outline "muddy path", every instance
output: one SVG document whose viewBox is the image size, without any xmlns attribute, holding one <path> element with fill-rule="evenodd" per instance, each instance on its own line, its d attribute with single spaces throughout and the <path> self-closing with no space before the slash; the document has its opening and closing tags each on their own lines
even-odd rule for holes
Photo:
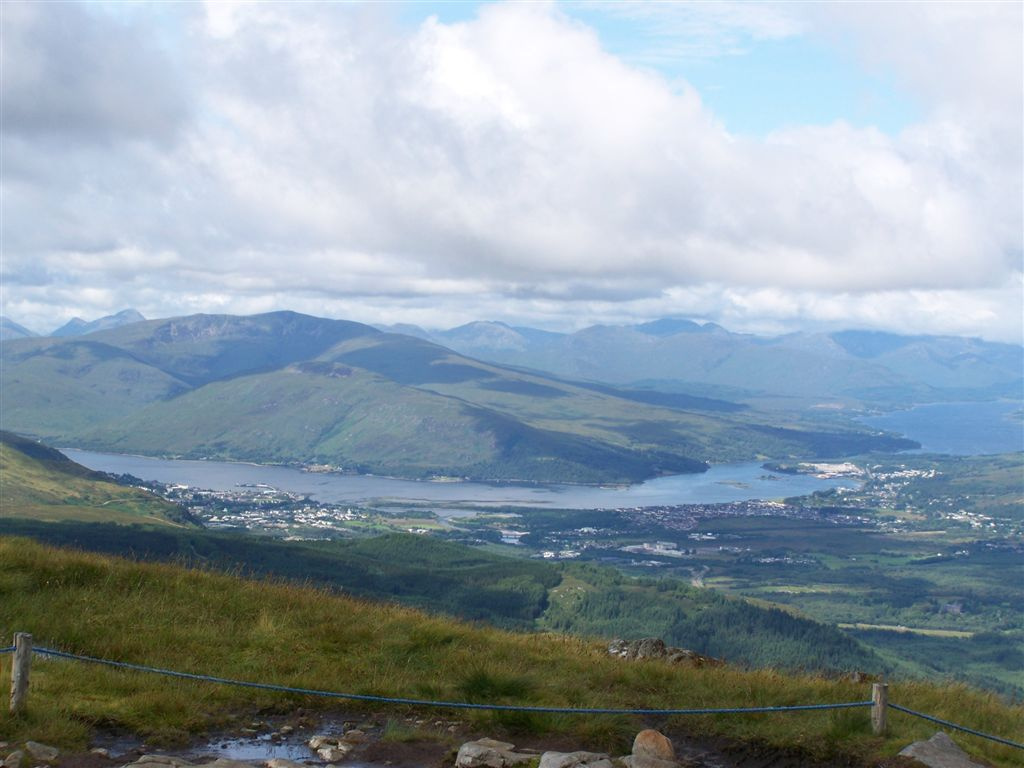
<svg viewBox="0 0 1024 768">
<path fill-rule="evenodd" d="M 355 727 L 366 736 L 344 759 L 334 763 L 339 768 L 453 768 L 459 744 L 488 736 L 514 742 L 517 750 L 526 752 L 599 750 L 569 735 L 545 736 L 484 733 L 457 720 L 360 713 L 305 713 L 300 711 L 291 715 L 244 718 L 241 725 L 226 731 L 208 733 L 183 744 L 152 745 L 131 734 L 97 731 L 89 745 L 93 752 L 62 755 L 55 768 L 120 768 L 146 755 L 171 755 L 198 766 L 222 758 L 260 766 L 278 757 L 314 768 L 324 768 L 330 764 L 308 745 L 313 736 L 339 737 Z M 856 762 L 811 763 L 804 757 L 711 740 L 699 739 L 667 727 L 662 731 L 671 738 L 681 764 L 690 768 L 847 768 Z"/>
</svg>

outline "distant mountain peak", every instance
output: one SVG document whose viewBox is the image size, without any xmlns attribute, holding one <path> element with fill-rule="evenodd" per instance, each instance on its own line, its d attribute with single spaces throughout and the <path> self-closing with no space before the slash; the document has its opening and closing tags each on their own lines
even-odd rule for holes
<svg viewBox="0 0 1024 768">
<path fill-rule="evenodd" d="M 674 336 L 678 334 L 691 334 L 713 329 L 679 317 L 663 317 L 649 323 L 642 323 L 634 328 L 641 333 L 650 336 Z M 719 326 L 714 326 L 715 330 Z"/>
<path fill-rule="evenodd" d="M 4 340 L 13 339 L 34 337 L 39 335 L 10 319 L 4 316 L 0 316 L 0 341 Z"/>
<path fill-rule="evenodd" d="M 57 337 L 78 336 L 119 327 L 133 323 L 145 321 L 145 317 L 135 309 L 128 308 L 111 315 L 105 316 L 90 322 L 78 317 L 74 317 L 64 325 L 54 331 L 51 336 Z"/>
</svg>

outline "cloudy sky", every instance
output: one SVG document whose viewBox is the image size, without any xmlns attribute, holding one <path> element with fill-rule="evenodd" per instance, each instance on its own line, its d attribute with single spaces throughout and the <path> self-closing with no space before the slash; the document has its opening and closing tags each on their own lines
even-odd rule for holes
<svg viewBox="0 0 1024 768">
<path fill-rule="evenodd" d="M 410 322 L 437 328 L 487 318 L 559 330 L 672 316 L 714 320 L 732 329 L 763 332 L 848 327 L 957 334 L 1022 341 L 1022 71 L 1022 3 L 792 3 L 517 2 L 503 3 L 218 3 L 0 3 L 2 118 L 2 314 L 44 333 L 75 315 L 90 319 L 131 306 L 152 317 L 208 312 L 249 313 L 283 308 L 374 323 Z"/>
</svg>

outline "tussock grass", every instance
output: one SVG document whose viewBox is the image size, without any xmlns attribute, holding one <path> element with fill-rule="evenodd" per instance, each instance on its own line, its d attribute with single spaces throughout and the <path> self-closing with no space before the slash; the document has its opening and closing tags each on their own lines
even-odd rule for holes
<svg viewBox="0 0 1024 768">
<path fill-rule="evenodd" d="M 577 638 L 548 634 L 516 634 L 431 616 L 399 607 L 355 600 L 310 587 L 242 580 L 234 576 L 54 549 L 24 539 L 0 538 L 0 644 L 19 630 L 33 633 L 36 644 L 88 655 L 245 680 L 367 694 L 561 706 L 653 708 L 751 706 L 855 701 L 869 698 L 868 686 L 844 680 L 728 668 L 683 669 L 658 662 L 628 663 L 608 658 L 602 646 Z M 358 709 L 357 704 L 179 680 L 36 656 L 33 663 L 30 713 L 23 719 L 0 713 L 0 740 L 32 738 L 71 747 L 85 746 L 90 726 L 115 726 L 140 733 L 152 744 L 231 722 L 232 715 L 263 708 L 285 711 L 293 707 Z M 894 752 L 912 740 L 931 736 L 935 727 L 893 711 L 890 738 L 873 738 L 865 709 L 854 711 L 670 718 L 663 727 L 754 742 L 820 759 L 841 757 L 859 760 Z M 898 682 L 890 688 L 891 699 L 908 707 L 1012 738 L 1021 738 L 1024 708 L 1007 706 L 996 697 L 958 686 Z M 617 748 L 642 724 L 639 719 L 470 712 L 457 715 L 483 735 L 566 732 L 580 738 L 580 748 Z M 1024 765 L 1024 753 L 967 736 L 957 737 L 969 750 L 998 764 Z M 9 686 L 9 665 L 4 659 L 0 690 Z M 386 716 L 405 716 L 409 708 L 392 707 Z M 423 716 L 451 717 L 438 711 Z"/>
</svg>

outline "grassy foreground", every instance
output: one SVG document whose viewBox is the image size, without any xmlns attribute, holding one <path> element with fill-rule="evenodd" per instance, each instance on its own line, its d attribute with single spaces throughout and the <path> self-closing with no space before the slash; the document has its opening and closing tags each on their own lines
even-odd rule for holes
<svg viewBox="0 0 1024 768">
<path fill-rule="evenodd" d="M 331 690 L 422 698 L 590 707 L 713 707 L 819 703 L 864 700 L 870 695 L 866 684 L 729 668 L 681 669 L 658 662 L 627 663 L 606 657 L 601 646 L 565 636 L 510 633 L 428 616 L 408 609 L 358 601 L 316 589 L 244 580 L 231 576 L 50 548 L 22 538 L 0 537 L 0 637 L 5 645 L 15 631 L 31 631 L 37 644 L 78 653 L 240 679 Z M 231 721 L 231 715 L 269 707 L 285 713 L 297 707 L 357 709 L 355 704 L 193 682 L 37 657 L 33 661 L 30 712 L 21 719 L 0 710 L 0 741 L 32 738 L 69 747 L 84 747 L 93 726 L 115 726 L 140 733 L 150 741 L 169 740 Z M 933 725 L 893 712 L 889 738 L 873 738 L 866 710 L 677 718 L 659 726 L 757 743 L 811 759 L 850 758 L 862 764 L 935 732 Z M 967 688 L 899 682 L 890 687 L 891 701 L 1009 738 L 1021 738 L 1024 709 Z M 621 749 L 641 722 L 625 718 L 468 713 L 460 716 L 483 735 L 544 731 L 574 734 L 582 748 Z M 969 751 L 1000 765 L 1024 765 L 1024 752 L 959 734 L 957 738 Z M 9 687 L 9 657 L 3 657 L 0 691 Z"/>
</svg>

